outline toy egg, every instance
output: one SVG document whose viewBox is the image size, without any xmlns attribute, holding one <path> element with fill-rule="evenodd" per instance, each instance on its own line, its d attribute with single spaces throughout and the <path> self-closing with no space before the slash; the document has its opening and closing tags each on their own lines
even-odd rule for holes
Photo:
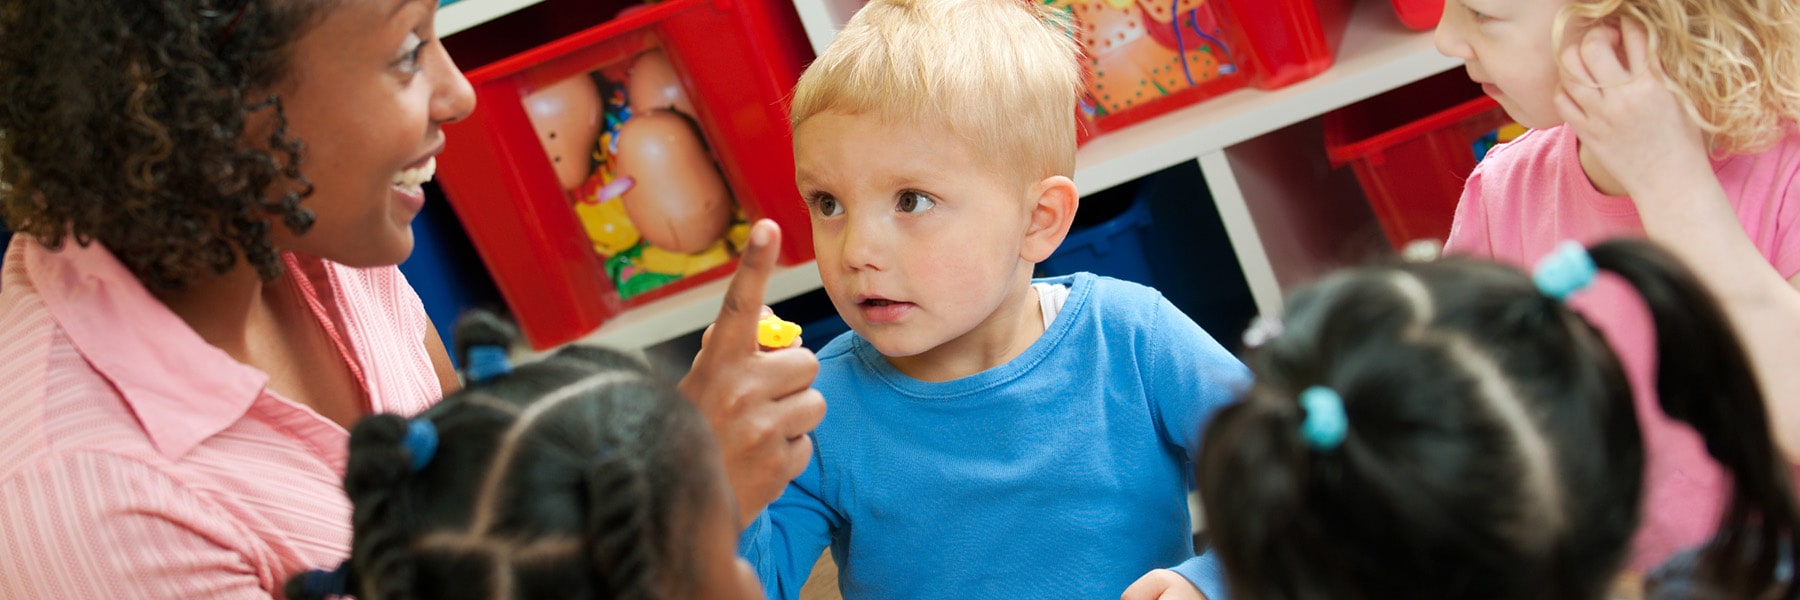
<svg viewBox="0 0 1800 600">
<path fill-rule="evenodd" d="M 587 75 L 582 73 L 528 94 L 523 101 L 527 116 L 552 165 L 562 189 L 569 190 L 580 186 L 590 174 L 592 152 L 601 128 L 602 103 L 597 84 Z"/>
<path fill-rule="evenodd" d="M 784 320 L 774 315 L 766 315 L 759 320 L 757 336 L 759 345 L 766 348 L 780 349 L 790 347 L 800 336 L 803 330 L 799 325 Z"/>
<path fill-rule="evenodd" d="M 633 113 L 641 113 L 671 108 L 689 116 L 695 116 L 694 109 L 674 69 L 665 54 L 660 50 L 650 50 L 639 55 L 628 72 L 627 91 Z"/>
<path fill-rule="evenodd" d="M 732 211 L 730 192 L 692 123 L 679 114 L 667 110 L 636 114 L 620 126 L 615 171 L 618 177 L 629 177 L 634 183 L 622 196 L 626 213 L 645 241 L 665 249 L 682 253 L 694 253 L 707 249 L 727 231 Z"/>
</svg>

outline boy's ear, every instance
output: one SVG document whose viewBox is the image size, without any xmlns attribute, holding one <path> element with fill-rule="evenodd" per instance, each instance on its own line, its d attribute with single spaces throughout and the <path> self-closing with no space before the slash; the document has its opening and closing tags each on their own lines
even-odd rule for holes
<svg viewBox="0 0 1800 600">
<path fill-rule="evenodd" d="M 1043 179 L 1034 184 L 1028 193 L 1029 211 L 1028 226 L 1020 258 L 1035 264 L 1044 261 L 1058 248 L 1068 233 L 1079 204 L 1076 186 L 1070 178 L 1060 175 L 1055 175 Z"/>
</svg>

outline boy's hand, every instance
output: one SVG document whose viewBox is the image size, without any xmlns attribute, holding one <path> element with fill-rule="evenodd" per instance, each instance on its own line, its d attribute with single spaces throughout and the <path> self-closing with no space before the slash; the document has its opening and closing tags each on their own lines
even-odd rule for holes
<svg viewBox="0 0 1800 600">
<path fill-rule="evenodd" d="M 1206 600 L 1206 596 L 1182 575 L 1167 569 L 1156 569 L 1144 575 L 1125 590 L 1120 600 Z"/>
<path fill-rule="evenodd" d="M 1704 136 L 1682 100 L 1666 86 L 1659 60 L 1650 54 L 1647 35 L 1642 24 L 1626 19 L 1621 26 L 1596 25 L 1584 32 L 1579 42 L 1563 48 L 1560 59 L 1564 72 L 1561 88 L 1555 102 L 1560 116 L 1572 127 L 1581 141 L 1583 153 L 1589 155 L 1633 198 L 1655 196 L 1641 193 L 1663 189 L 1685 189 L 1698 181 L 1715 181 Z"/>
<path fill-rule="evenodd" d="M 826 408 L 822 395 L 811 386 L 819 368 L 813 352 L 798 346 L 768 351 L 760 351 L 757 339 L 758 321 L 766 307 L 761 304 L 779 247 L 779 227 L 766 219 L 753 224 L 747 245 L 726 294 L 717 320 L 703 335 L 702 347 L 689 373 L 677 386 L 708 419 L 717 438 L 727 477 L 737 499 L 740 526 L 748 525 L 807 466 L 813 450 L 808 433 L 822 420 Z"/>
</svg>

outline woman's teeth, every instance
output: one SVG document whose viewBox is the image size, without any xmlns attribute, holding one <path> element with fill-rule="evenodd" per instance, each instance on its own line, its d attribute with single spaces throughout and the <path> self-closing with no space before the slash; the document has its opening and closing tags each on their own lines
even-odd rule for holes
<svg viewBox="0 0 1800 600">
<path fill-rule="evenodd" d="M 392 181 L 393 185 L 410 192 L 417 192 L 425 182 L 431 180 L 435 174 L 435 157 L 431 157 L 422 167 L 405 170 L 397 173 Z"/>
</svg>

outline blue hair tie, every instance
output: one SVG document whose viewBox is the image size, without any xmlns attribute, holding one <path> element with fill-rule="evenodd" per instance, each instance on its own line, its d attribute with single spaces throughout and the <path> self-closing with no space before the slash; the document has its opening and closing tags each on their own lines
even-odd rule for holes
<svg viewBox="0 0 1800 600">
<path fill-rule="evenodd" d="M 1329 451 L 1338 448 L 1346 437 L 1348 425 L 1347 417 L 1341 396 L 1330 388 L 1322 386 L 1315 386 L 1305 389 L 1299 396 L 1299 402 L 1306 412 L 1301 430 L 1309 445 L 1316 450 Z"/>
<path fill-rule="evenodd" d="M 435 426 L 429 419 L 419 418 L 409 421 L 406 433 L 402 443 L 405 449 L 409 452 L 411 459 L 410 467 L 413 472 L 419 472 L 430 463 L 438 446 L 439 440 Z"/>
<path fill-rule="evenodd" d="M 321 598 L 332 596 L 343 596 L 348 594 L 348 574 L 350 562 L 345 560 L 333 571 L 309 570 L 302 575 L 302 590 L 308 597 Z"/>
<path fill-rule="evenodd" d="M 486 344 L 469 347 L 467 351 L 468 364 L 465 368 L 465 376 L 472 382 L 482 382 L 497 376 L 510 373 L 513 369 L 505 347 L 497 345 Z"/>
<path fill-rule="evenodd" d="M 1556 299 L 1566 301 L 1570 295 L 1591 285 L 1598 273 L 1598 269 L 1585 247 L 1575 241 L 1564 241 L 1551 253 L 1540 260 L 1533 272 L 1533 282 L 1541 292 Z"/>
</svg>

